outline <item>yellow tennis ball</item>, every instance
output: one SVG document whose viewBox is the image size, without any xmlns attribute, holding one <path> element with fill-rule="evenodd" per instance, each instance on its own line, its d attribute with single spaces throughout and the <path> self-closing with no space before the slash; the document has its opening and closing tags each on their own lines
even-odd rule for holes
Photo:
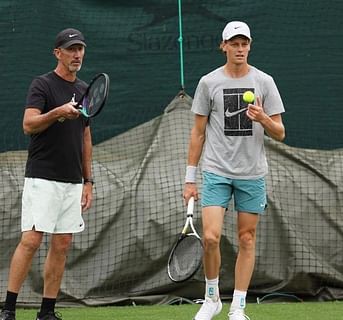
<svg viewBox="0 0 343 320">
<path fill-rule="evenodd" d="M 251 91 L 246 91 L 245 93 L 244 91 L 243 97 L 243 101 L 247 103 L 253 103 L 255 98 L 254 93 Z"/>
</svg>

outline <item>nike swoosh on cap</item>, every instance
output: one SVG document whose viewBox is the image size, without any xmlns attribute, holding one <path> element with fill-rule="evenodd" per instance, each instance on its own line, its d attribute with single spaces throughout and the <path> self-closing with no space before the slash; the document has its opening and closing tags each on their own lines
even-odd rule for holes
<svg viewBox="0 0 343 320">
<path fill-rule="evenodd" d="M 69 37 L 71 38 L 77 36 L 79 34 L 70 34 Z"/>
</svg>

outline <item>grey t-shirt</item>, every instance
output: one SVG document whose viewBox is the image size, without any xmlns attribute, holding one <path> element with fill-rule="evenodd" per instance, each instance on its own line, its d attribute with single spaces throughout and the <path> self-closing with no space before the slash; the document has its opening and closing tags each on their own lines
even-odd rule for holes
<svg viewBox="0 0 343 320">
<path fill-rule="evenodd" d="M 261 124 L 250 120 L 243 109 L 247 107 L 247 103 L 243 101 L 243 93 L 248 90 L 261 98 L 265 113 L 270 116 L 284 112 L 284 106 L 277 88 L 272 77 L 251 65 L 248 74 L 240 78 L 232 78 L 225 74 L 223 65 L 201 78 L 196 90 L 191 110 L 196 114 L 208 116 L 208 121 L 206 131 L 206 138 L 203 152 L 202 165 L 203 170 L 217 174 L 225 177 L 237 179 L 257 179 L 266 175 L 268 170 L 264 147 L 264 129 Z"/>
</svg>

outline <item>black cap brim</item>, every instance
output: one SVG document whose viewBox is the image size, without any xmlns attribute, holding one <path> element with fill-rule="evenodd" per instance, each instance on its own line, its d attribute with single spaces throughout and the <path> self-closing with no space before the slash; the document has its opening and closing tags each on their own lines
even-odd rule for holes
<svg viewBox="0 0 343 320">
<path fill-rule="evenodd" d="M 81 41 L 82 40 L 74 39 L 76 40 L 72 40 L 67 42 L 60 46 L 59 47 L 64 49 L 69 47 L 75 44 L 80 44 L 84 46 L 85 48 L 86 46 L 85 42 Z"/>
</svg>

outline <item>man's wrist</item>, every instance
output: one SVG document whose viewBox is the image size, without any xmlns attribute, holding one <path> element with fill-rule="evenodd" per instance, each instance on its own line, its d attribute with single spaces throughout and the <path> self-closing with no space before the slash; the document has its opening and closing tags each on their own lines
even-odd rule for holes
<svg viewBox="0 0 343 320">
<path fill-rule="evenodd" d="M 83 184 L 89 184 L 94 185 L 94 179 L 92 178 L 84 178 L 83 180 Z"/>
<path fill-rule="evenodd" d="M 195 166 L 188 165 L 186 168 L 185 183 L 190 183 L 195 184 L 196 182 L 197 171 L 197 167 Z"/>
</svg>

